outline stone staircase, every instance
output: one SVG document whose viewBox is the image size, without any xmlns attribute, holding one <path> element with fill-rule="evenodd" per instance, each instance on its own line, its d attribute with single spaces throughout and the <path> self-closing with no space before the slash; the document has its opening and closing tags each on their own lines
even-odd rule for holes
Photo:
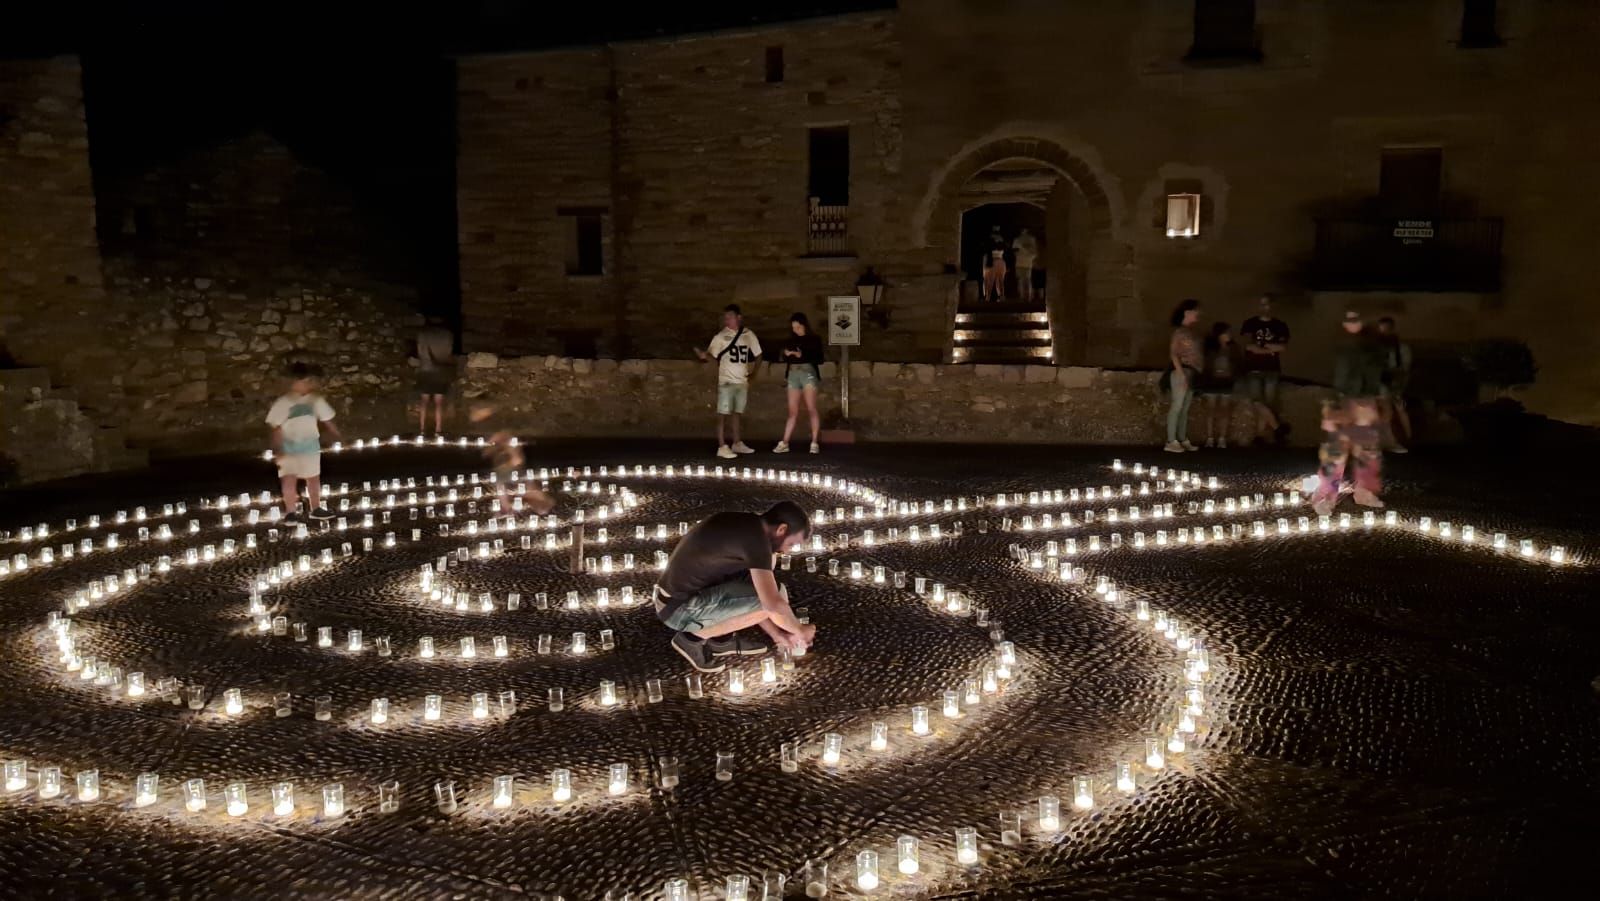
<svg viewBox="0 0 1600 901">
<path fill-rule="evenodd" d="M 954 332 L 952 361 L 956 363 L 1047 364 L 1053 362 L 1052 338 L 1046 308 L 1042 302 L 1029 304 L 1018 301 L 1000 302 L 970 302 L 962 305 L 957 314 Z"/>
<path fill-rule="evenodd" d="M 80 406 L 73 390 L 53 387 L 48 369 L 36 368 L 0 369 L 0 482 L 35 482 L 93 472 L 107 472 L 147 467 L 148 452 L 127 447 L 125 432 L 119 427 L 98 425 Z"/>
</svg>

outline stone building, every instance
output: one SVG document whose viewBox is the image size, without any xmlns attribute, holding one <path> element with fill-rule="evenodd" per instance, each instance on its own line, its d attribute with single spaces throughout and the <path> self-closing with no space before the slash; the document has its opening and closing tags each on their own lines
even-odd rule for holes
<svg viewBox="0 0 1600 901">
<path fill-rule="evenodd" d="M 819 313 L 828 294 L 850 293 L 868 265 L 888 282 L 859 351 L 864 358 L 903 362 L 958 361 L 1002 348 L 1036 361 L 1126 368 L 1161 362 L 1169 308 L 1183 296 L 1202 298 L 1209 316 L 1240 322 L 1267 290 L 1296 334 L 1285 364 L 1291 375 L 1325 381 L 1336 320 L 1348 306 L 1397 316 L 1422 355 L 1453 355 L 1478 337 L 1524 337 L 1542 367 L 1530 405 L 1573 421 L 1600 422 L 1600 338 L 1588 268 L 1597 248 L 1588 208 L 1600 178 L 1587 158 L 1600 138 L 1600 65 L 1594 56 L 1600 16 L 1583 0 L 1347 0 L 1014 0 L 1004 3 L 902 0 L 897 9 L 739 30 L 544 52 L 461 57 L 458 63 L 458 201 L 464 340 L 471 351 L 683 358 L 712 332 L 721 305 L 740 301 L 753 327 L 772 333 L 793 308 Z M 962 311 L 974 228 L 1012 209 L 1031 212 L 1043 235 L 1044 306 L 1005 322 Z"/>
</svg>

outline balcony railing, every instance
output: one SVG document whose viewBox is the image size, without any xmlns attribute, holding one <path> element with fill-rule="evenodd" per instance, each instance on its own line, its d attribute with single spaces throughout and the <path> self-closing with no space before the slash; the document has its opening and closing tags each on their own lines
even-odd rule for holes
<svg viewBox="0 0 1600 901">
<path fill-rule="evenodd" d="M 848 244 L 848 207 L 844 205 L 823 205 L 815 198 L 810 198 L 807 254 L 813 256 L 851 256 Z"/>
<path fill-rule="evenodd" d="M 1318 290 L 1386 290 L 1420 292 L 1498 292 L 1501 285 L 1501 218 L 1462 219 L 1414 218 L 1370 218 L 1362 219 L 1319 219 L 1316 223 L 1315 257 L 1311 274 L 1312 287 Z"/>
</svg>

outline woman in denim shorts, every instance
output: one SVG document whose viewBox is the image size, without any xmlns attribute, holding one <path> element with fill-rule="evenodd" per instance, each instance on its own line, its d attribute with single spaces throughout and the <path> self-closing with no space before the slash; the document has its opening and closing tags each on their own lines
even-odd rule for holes
<svg viewBox="0 0 1600 901">
<path fill-rule="evenodd" d="M 774 449 L 774 453 L 786 453 L 790 451 L 789 441 L 795 428 L 802 398 L 809 416 L 811 429 L 810 453 L 819 454 L 820 419 L 817 407 L 817 395 L 820 384 L 820 365 L 823 360 L 823 347 L 820 337 L 813 333 L 806 315 L 800 311 L 790 316 L 791 333 L 780 352 L 780 360 L 786 364 L 786 379 L 788 406 L 788 415 L 783 438 Z"/>
</svg>

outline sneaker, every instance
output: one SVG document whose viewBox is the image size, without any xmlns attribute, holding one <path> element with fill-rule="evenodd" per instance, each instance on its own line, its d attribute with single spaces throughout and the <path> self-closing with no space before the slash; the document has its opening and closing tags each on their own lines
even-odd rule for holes
<svg viewBox="0 0 1600 901">
<path fill-rule="evenodd" d="M 738 454 L 750 454 L 755 452 L 753 448 L 750 447 L 742 441 L 740 441 L 731 445 L 731 450 Z"/>
<path fill-rule="evenodd" d="M 1217 442 L 1216 447 L 1219 449 L 1227 449 L 1227 438 L 1220 438 Z"/>
<path fill-rule="evenodd" d="M 1206 441 L 1204 446 L 1207 448 L 1216 448 L 1216 440 L 1213 438 L 1208 438 Z"/>
<path fill-rule="evenodd" d="M 1334 510 L 1336 506 L 1336 498 L 1323 497 L 1319 497 L 1313 500 L 1312 507 L 1315 513 L 1319 516 L 1329 516 Z"/>
<path fill-rule="evenodd" d="M 715 661 L 706 641 L 696 638 L 687 632 L 681 632 L 674 635 L 671 641 L 672 647 L 698 671 L 709 673 L 721 672 L 726 668 L 725 664 Z"/>
<path fill-rule="evenodd" d="M 727 445 L 720 445 L 716 453 L 717 458 L 732 459 L 738 455 Z"/>
<path fill-rule="evenodd" d="M 301 523 L 303 520 L 299 512 L 295 511 L 285 515 L 279 520 L 279 524 L 292 526 Z"/>
<path fill-rule="evenodd" d="M 820 443 L 816 442 L 811 442 L 809 449 L 810 454 L 819 454 L 821 449 Z"/>
<path fill-rule="evenodd" d="M 774 448 L 772 452 L 776 454 L 790 453 L 790 445 L 786 442 L 780 441 Z"/>
<path fill-rule="evenodd" d="M 771 647 L 761 640 L 743 637 L 739 632 L 732 635 L 700 640 L 708 649 L 711 657 L 740 656 L 760 656 L 766 654 Z"/>
<path fill-rule="evenodd" d="M 1398 454 L 1405 454 L 1409 453 L 1408 448 L 1402 445 L 1397 444 L 1387 449 L 1387 452 Z"/>
<path fill-rule="evenodd" d="M 1193 452 L 1201 449 L 1186 439 L 1181 442 L 1183 450 Z"/>
<path fill-rule="evenodd" d="M 1353 498 L 1358 505 L 1371 508 L 1384 508 L 1385 504 L 1376 494 L 1368 490 L 1361 488 L 1356 488 L 1353 493 Z"/>
<path fill-rule="evenodd" d="M 333 512 L 323 505 L 314 509 L 310 513 L 310 518 L 317 520 L 326 520 L 334 518 Z"/>
<path fill-rule="evenodd" d="M 1183 453 L 1185 450 L 1182 444 L 1174 441 L 1170 441 L 1164 446 L 1163 450 L 1169 453 Z"/>
</svg>

